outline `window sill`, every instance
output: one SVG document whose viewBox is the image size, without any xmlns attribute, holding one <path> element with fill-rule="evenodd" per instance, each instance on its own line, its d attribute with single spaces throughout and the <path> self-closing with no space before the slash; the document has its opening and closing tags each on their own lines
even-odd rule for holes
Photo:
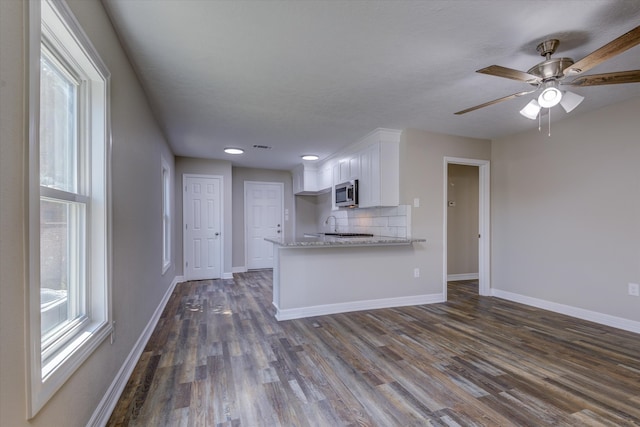
<svg viewBox="0 0 640 427">
<path fill-rule="evenodd" d="M 34 417 L 50 398 L 71 376 L 104 341 L 113 331 L 113 326 L 105 322 L 96 322 L 86 326 L 82 331 L 78 332 L 76 337 L 62 350 L 51 358 L 41 369 L 36 369 L 34 373 L 40 376 L 41 381 L 36 381 L 36 388 L 34 396 L 29 412 L 30 417 Z"/>
</svg>

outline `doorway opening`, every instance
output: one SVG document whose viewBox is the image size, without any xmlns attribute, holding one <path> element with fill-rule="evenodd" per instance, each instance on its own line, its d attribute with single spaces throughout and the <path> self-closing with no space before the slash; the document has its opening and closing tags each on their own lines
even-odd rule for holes
<svg viewBox="0 0 640 427">
<path fill-rule="evenodd" d="M 481 295 L 490 295 L 490 237 L 489 230 L 490 196 L 489 161 L 483 160 L 446 157 L 444 171 L 444 211 L 443 288 L 444 300 L 448 300 L 449 282 L 458 284 L 457 292 L 452 292 L 452 297 L 473 293 Z"/>
</svg>

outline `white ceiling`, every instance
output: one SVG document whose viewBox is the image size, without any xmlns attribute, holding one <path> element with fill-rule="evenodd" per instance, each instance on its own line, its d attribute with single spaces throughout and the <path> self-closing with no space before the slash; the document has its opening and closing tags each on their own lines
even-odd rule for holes
<svg viewBox="0 0 640 427">
<path fill-rule="evenodd" d="M 389 1 L 355 0 L 310 1 L 102 0 L 130 57 L 175 154 L 185 156 L 226 159 L 239 166 L 290 169 L 301 162 L 300 155 L 313 152 L 324 158 L 379 127 L 398 129 L 415 128 L 441 133 L 489 139 L 536 128 L 538 122 L 529 120 L 517 113 L 533 96 L 525 96 L 462 115 L 453 115 L 459 110 L 530 88 L 526 83 L 475 73 L 478 69 L 495 64 L 525 71 L 544 59 L 535 51 L 536 45 L 547 38 L 558 38 L 561 43 L 554 57 L 569 57 L 577 60 L 640 24 L 640 1 L 588 0 L 526 0 Z M 587 98 L 571 115 L 575 115 L 640 95 L 640 83 L 571 89 Z M 596 67 L 585 74 L 640 69 L 640 45 Z M 221 152 L 225 146 L 242 147 L 247 153 L 234 158 Z M 568 116 L 558 106 L 552 110 L 552 122 Z M 271 150 L 253 149 L 253 145 L 271 145 Z"/>
</svg>

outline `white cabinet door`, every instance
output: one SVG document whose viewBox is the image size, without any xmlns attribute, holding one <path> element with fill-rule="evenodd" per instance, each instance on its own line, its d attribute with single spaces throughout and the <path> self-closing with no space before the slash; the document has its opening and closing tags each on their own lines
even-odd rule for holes
<svg viewBox="0 0 640 427">
<path fill-rule="evenodd" d="M 346 180 L 352 180 L 359 179 L 360 177 L 360 157 L 358 153 L 355 153 L 349 160 L 349 178 Z"/>
<path fill-rule="evenodd" d="M 393 142 L 383 141 L 379 143 L 378 159 L 374 170 L 378 175 L 377 179 L 379 183 L 379 197 L 378 206 L 398 206 L 400 198 L 400 186 L 399 179 L 400 175 L 399 158 L 399 142 Z"/>
<path fill-rule="evenodd" d="M 377 142 L 365 148 L 359 153 L 360 165 L 359 194 L 359 206 L 364 207 L 387 206 L 398 206 L 399 202 L 399 148 L 397 143 Z"/>
<path fill-rule="evenodd" d="M 333 166 L 333 174 L 332 172 L 333 180 L 333 186 L 334 186 L 343 182 L 341 179 L 340 172 L 340 163 L 335 163 Z"/>
<path fill-rule="evenodd" d="M 302 166 L 299 166 L 292 171 L 292 185 L 294 194 L 298 194 L 304 191 L 304 174 Z"/>
<path fill-rule="evenodd" d="M 293 194 L 312 194 L 316 193 L 322 189 L 319 185 L 319 173 L 317 169 L 303 164 L 297 167 L 291 171 L 292 175 Z M 325 187 L 330 188 L 330 184 Z"/>
<path fill-rule="evenodd" d="M 360 175 L 360 158 L 358 152 L 349 157 L 340 161 L 338 165 L 338 172 L 339 178 L 336 182 L 336 184 L 345 182 L 356 179 L 359 179 Z"/>
<path fill-rule="evenodd" d="M 339 183 L 345 182 L 349 180 L 350 178 L 350 169 L 349 171 L 350 164 L 349 160 L 344 160 L 339 163 L 339 169 L 340 179 Z"/>
<path fill-rule="evenodd" d="M 184 245 L 185 278 L 189 280 L 214 279 L 221 277 L 221 178 L 194 176 L 185 176 L 184 181 L 185 190 L 183 203 Z"/>
<path fill-rule="evenodd" d="M 333 180 L 332 169 L 332 165 L 328 164 L 330 165 L 325 165 L 318 171 L 319 175 L 318 180 L 318 184 L 319 190 L 326 190 L 331 188 Z"/>
<path fill-rule="evenodd" d="M 378 206 L 380 203 L 380 157 L 379 144 L 375 144 L 367 147 L 359 153 L 360 165 L 359 194 L 359 207 L 369 207 Z"/>
</svg>

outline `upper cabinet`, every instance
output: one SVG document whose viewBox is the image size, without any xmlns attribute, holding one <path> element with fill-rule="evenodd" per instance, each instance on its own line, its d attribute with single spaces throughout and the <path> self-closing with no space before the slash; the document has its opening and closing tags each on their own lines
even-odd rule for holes
<svg viewBox="0 0 640 427">
<path fill-rule="evenodd" d="M 332 187 L 332 174 L 331 165 L 325 164 L 318 168 L 305 164 L 301 164 L 291 171 L 292 175 L 292 183 L 294 195 L 314 195 L 330 191 Z"/>
<path fill-rule="evenodd" d="M 331 163 L 326 162 L 317 170 L 318 176 L 317 174 L 317 179 L 318 187 L 322 193 L 323 192 L 330 191 L 333 183 L 333 172 Z"/>
<path fill-rule="evenodd" d="M 360 178 L 360 159 L 358 153 L 355 153 L 338 161 L 333 167 L 333 181 L 334 185 L 342 183 L 348 181 L 358 179 Z"/>
<path fill-rule="evenodd" d="M 401 131 L 389 129 L 376 129 L 358 142 L 349 146 L 332 156 L 316 167 L 304 163 L 292 170 L 294 194 L 316 194 L 332 190 L 333 186 L 351 180 L 359 179 L 359 207 L 394 206 L 399 206 L 399 160 L 400 138 Z"/>
<path fill-rule="evenodd" d="M 358 153 L 360 173 L 359 180 L 359 207 L 394 206 L 399 206 L 399 133 L 396 138 L 381 138 L 377 134 L 375 139 L 361 149 Z"/>
<path fill-rule="evenodd" d="M 317 192 L 317 172 L 315 168 L 311 168 L 305 165 L 301 164 L 292 171 L 292 182 L 293 190 L 294 194 L 299 194 L 312 193 Z"/>
</svg>

